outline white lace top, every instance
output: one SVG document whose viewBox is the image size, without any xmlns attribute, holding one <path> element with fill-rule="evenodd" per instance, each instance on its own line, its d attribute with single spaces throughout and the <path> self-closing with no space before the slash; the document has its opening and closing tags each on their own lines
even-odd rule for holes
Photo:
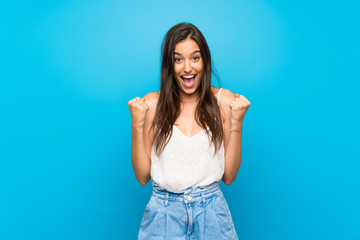
<svg viewBox="0 0 360 240">
<path fill-rule="evenodd" d="M 220 181 L 224 172 L 225 155 L 224 148 L 224 143 L 222 143 L 221 147 L 216 155 L 214 157 L 215 148 L 210 139 L 206 134 L 204 130 L 190 137 L 185 135 L 173 124 L 173 133 L 168 143 L 159 157 L 155 154 L 154 145 L 151 150 L 151 172 L 150 170 L 151 179 L 161 187 L 171 191 L 180 191 L 193 186 L 204 186 L 212 183 L 216 181 Z M 222 88 L 220 88 L 217 99 L 219 105 L 219 99 Z"/>
</svg>

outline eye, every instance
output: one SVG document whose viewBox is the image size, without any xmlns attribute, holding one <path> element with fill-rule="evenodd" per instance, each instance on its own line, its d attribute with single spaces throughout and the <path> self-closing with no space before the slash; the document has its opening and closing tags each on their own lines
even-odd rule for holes
<svg viewBox="0 0 360 240">
<path fill-rule="evenodd" d="M 195 56 L 194 58 L 193 56 L 193 60 L 197 61 L 198 60 L 201 58 L 199 56 Z"/>
<path fill-rule="evenodd" d="M 175 63 L 176 62 L 180 62 L 181 60 L 181 58 L 174 58 Z"/>
</svg>

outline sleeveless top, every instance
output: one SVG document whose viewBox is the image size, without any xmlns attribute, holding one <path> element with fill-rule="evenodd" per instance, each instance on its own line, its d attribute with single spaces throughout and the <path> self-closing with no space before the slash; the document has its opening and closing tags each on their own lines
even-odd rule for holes
<svg viewBox="0 0 360 240">
<path fill-rule="evenodd" d="M 215 148 L 210 139 L 207 135 L 204 129 L 200 132 L 190 137 L 185 135 L 173 124 L 173 133 L 168 143 L 159 156 L 157 156 L 153 144 L 151 151 L 151 168 L 150 173 L 151 179 L 161 187 L 171 191 L 181 191 L 194 186 L 204 186 L 212 183 L 216 181 L 220 181 L 223 175 L 225 162 L 224 142 L 222 142 L 221 146 L 216 155 L 214 157 Z M 217 98 L 217 101 L 219 105 L 219 99 L 222 88 L 220 88 Z"/>
</svg>

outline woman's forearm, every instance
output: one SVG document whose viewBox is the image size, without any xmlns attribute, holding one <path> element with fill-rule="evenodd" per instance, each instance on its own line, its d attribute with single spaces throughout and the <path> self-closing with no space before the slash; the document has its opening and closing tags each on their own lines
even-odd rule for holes
<svg viewBox="0 0 360 240">
<path fill-rule="evenodd" d="M 131 158 L 132 164 L 134 171 L 136 179 L 140 182 L 141 185 L 145 185 L 150 179 L 150 168 L 151 162 L 149 157 L 146 152 L 144 140 L 144 130 L 143 126 L 132 126 L 132 137 Z"/>
<path fill-rule="evenodd" d="M 241 164 L 242 156 L 242 122 L 238 123 L 239 122 L 232 122 L 231 127 L 231 129 L 237 129 L 241 130 L 239 132 L 235 131 L 230 133 L 230 135 L 228 145 L 226 150 L 225 159 L 225 169 L 224 174 L 222 180 L 223 178 L 224 183 L 228 185 L 230 184 L 235 180 L 239 170 Z"/>
</svg>

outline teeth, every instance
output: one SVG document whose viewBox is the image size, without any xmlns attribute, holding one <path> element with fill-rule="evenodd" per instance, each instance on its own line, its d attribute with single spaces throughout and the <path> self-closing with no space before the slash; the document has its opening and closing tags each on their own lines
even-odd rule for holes
<svg viewBox="0 0 360 240">
<path fill-rule="evenodd" d="M 181 76 L 184 78 L 192 78 L 196 75 L 191 75 L 189 76 Z"/>
</svg>

